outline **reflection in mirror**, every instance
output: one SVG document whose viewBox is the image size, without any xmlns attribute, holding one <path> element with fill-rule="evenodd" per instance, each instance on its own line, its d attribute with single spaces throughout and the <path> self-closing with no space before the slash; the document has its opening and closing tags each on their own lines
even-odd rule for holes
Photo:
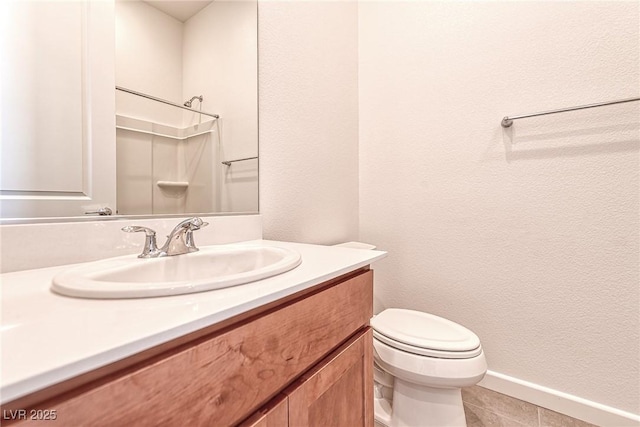
<svg viewBox="0 0 640 427">
<path fill-rule="evenodd" d="M 73 217 L 110 208 L 117 215 L 184 214 L 258 211 L 257 77 L 257 2 L 240 1 L 153 1 L 117 0 L 113 3 L 100 1 L 25 2 L 10 0 L 11 6 L 2 8 L 5 22 L 17 22 L 3 30 L 2 177 L 0 192 L 2 217 Z M 104 122 L 114 129 L 105 133 Z M 115 90 L 117 86 L 131 91 Z"/>
<path fill-rule="evenodd" d="M 119 214 L 222 212 L 257 211 L 257 144 L 256 3 L 241 1 L 171 2 L 116 1 L 116 85 L 188 106 L 193 109 L 220 115 L 220 120 L 120 91 L 116 94 L 117 129 L 117 205 Z M 253 158 L 227 166 L 221 163 L 242 158 Z"/>
</svg>

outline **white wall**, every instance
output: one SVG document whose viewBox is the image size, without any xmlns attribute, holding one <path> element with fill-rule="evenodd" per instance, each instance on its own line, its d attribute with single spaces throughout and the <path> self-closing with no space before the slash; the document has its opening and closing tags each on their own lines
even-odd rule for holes
<svg viewBox="0 0 640 427">
<path fill-rule="evenodd" d="M 261 212 L 263 216 L 265 238 L 316 243 L 333 243 L 357 238 L 358 223 L 358 127 L 357 4 L 353 2 L 267 2 L 259 4 L 260 176 Z"/>
<path fill-rule="evenodd" d="M 640 88 L 638 2 L 362 2 L 359 9 L 360 219 L 361 238 L 389 251 L 389 257 L 376 268 L 376 308 L 401 307 L 424 310 L 462 323 L 480 335 L 488 360 L 488 369 L 639 415 L 640 411 L 639 176 L 639 105 L 635 103 L 518 121 L 506 132 L 498 124 L 503 116 L 637 96 Z M 310 127 L 298 133 L 317 137 L 319 129 Z M 279 188 L 289 193 L 300 187 L 295 184 Z"/>
<path fill-rule="evenodd" d="M 119 0 L 115 2 L 116 22 L 116 85 L 176 102 L 182 99 L 182 60 L 183 50 L 182 23 L 142 1 L 127 1 Z M 123 115 L 178 127 L 182 126 L 182 113 L 180 109 L 122 92 L 116 92 L 117 100 L 117 114 Z"/>
</svg>

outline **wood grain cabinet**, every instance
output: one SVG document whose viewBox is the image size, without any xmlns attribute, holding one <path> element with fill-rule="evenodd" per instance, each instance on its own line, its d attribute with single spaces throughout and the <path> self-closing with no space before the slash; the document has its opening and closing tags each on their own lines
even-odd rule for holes
<svg viewBox="0 0 640 427">
<path fill-rule="evenodd" d="M 85 426 L 209 426 L 278 427 L 292 426 L 345 427 L 373 427 L 372 334 L 368 325 L 372 314 L 372 271 L 365 268 L 298 293 L 117 363 L 4 405 L 2 410 L 55 410 L 57 420 L 47 421 L 46 425 Z M 29 419 L 2 423 L 21 426 L 42 425 L 43 421 Z"/>
<path fill-rule="evenodd" d="M 356 427 L 373 427 L 373 410 L 371 406 L 373 401 L 372 384 L 372 332 L 368 329 L 358 334 L 305 374 L 286 390 L 266 406 L 243 422 L 239 427 L 329 427 L 333 426 Z"/>
<path fill-rule="evenodd" d="M 328 361 L 319 365 L 301 378 L 287 394 L 289 401 L 289 425 L 299 427 L 313 427 L 336 426 L 355 427 L 360 426 L 373 427 L 373 411 L 371 405 L 373 401 L 372 381 L 373 377 L 372 368 L 372 332 L 367 330 L 349 342 L 330 357 Z"/>
</svg>

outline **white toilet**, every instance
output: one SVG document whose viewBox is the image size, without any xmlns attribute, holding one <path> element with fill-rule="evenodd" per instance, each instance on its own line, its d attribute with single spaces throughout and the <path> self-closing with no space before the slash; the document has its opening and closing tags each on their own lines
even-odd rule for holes
<svg viewBox="0 0 640 427">
<path fill-rule="evenodd" d="M 455 426 L 464 427 L 466 423 L 461 396 L 461 388 L 474 385 L 484 377 L 487 369 L 486 361 L 479 339 L 474 333 L 460 325 L 441 317 L 417 311 L 401 309 L 387 309 L 371 319 L 374 339 L 374 405 L 376 426 L 398 427 L 402 426 L 439 427 Z"/>
</svg>

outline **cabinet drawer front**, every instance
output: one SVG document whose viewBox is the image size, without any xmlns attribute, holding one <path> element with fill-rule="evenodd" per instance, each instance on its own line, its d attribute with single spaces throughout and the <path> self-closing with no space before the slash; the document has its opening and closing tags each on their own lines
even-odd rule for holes
<svg viewBox="0 0 640 427">
<path fill-rule="evenodd" d="M 197 425 L 222 426 L 236 424 L 321 359 L 369 321 L 372 314 L 372 271 L 368 271 L 317 293 L 210 337 L 201 339 L 198 343 L 167 357 L 159 356 L 143 367 L 125 375 L 115 375 L 115 379 L 82 392 L 71 393 L 68 399 L 51 401 L 43 406 L 56 410 L 58 419 L 54 423 L 77 426 L 128 425 Z"/>
</svg>

